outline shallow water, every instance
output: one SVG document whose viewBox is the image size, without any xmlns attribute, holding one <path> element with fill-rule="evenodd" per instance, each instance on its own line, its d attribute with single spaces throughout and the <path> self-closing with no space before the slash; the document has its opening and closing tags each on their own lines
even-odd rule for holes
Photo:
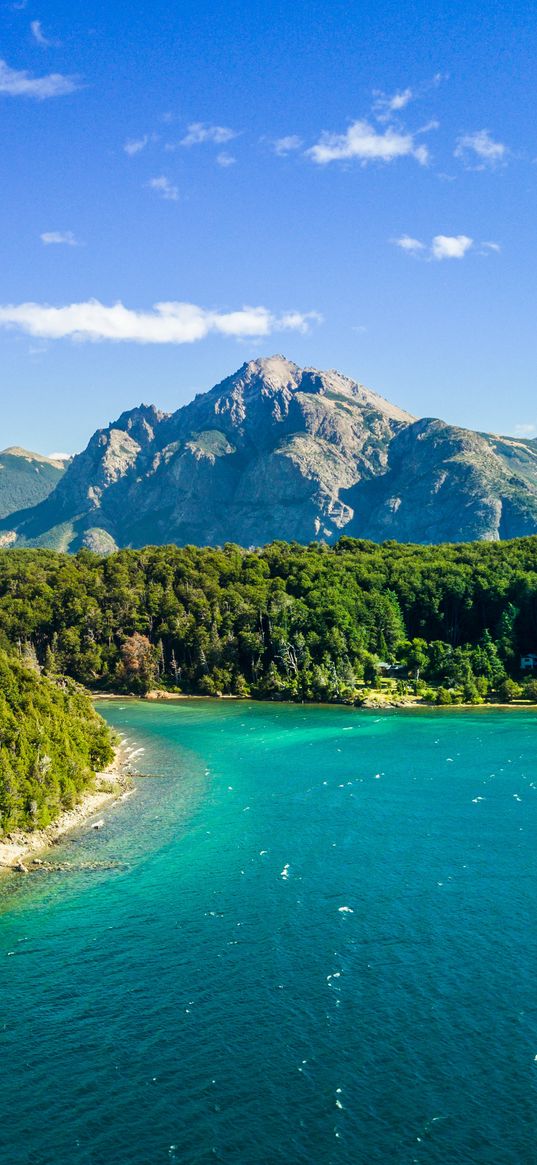
<svg viewBox="0 0 537 1165">
<path fill-rule="evenodd" d="M 537 779 L 535 714 L 522 712 L 363 712 L 346 709 L 196 701 L 164 706 L 128 701 L 102 704 L 101 712 L 145 752 L 136 759 L 148 777 L 137 781 L 137 794 L 104 813 L 106 827 L 95 835 L 88 827 L 54 849 L 54 860 L 72 862 L 71 871 L 5 878 L 0 886 L 1 1091 L 0 1149 L 6 1165 L 191 1165 L 220 1161 L 241 1165 L 372 1165 L 533 1165 L 537 1159 Z"/>
</svg>

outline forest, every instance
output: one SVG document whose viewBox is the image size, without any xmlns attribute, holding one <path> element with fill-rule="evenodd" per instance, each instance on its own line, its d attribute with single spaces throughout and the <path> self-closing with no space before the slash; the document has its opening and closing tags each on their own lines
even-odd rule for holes
<svg viewBox="0 0 537 1165">
<path fill-rule="evenodd" d="M 428 546 L 370 542 L 342 537 L 334 547 L 276 542 L 261 549 L 246 550 L 229 543 L 222 548 L 150 547 L 100 556 L 85 550 L 71 557 L 44 549 L 0 551 L 0 648 L 17 655 L 49 677 L 67 676 L 91 689 L 143 693 L 155 687 L 177 692 L 293 700 L 361 702 L 373 692 L 413 693 L 440 704 L 537 699 L 537 673 L 520 668 L 522 657 L 537 653 L 537 536 L 510 541 Z"/>
<path fill-rule="evenodd" d="M 89 698 L 73 681 L 47 678 L 28 659 L 24 661 L 0 651 L 0 836 L 16 828 L 27 830 L 45 827 L 63 810 L 74 806 L 85 788 L 92 782 L 95 771 L 108 763 L 113 755 L 111 733 L 102 718 L 97 715 Z"/>
</svg>

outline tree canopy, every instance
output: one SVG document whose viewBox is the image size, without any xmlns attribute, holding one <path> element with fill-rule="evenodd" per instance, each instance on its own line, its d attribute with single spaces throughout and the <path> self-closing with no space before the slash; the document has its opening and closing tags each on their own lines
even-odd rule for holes
<svg viewBox="0 0 537 1165">
<path fill-rule="evenodd" d="M 106 557 L 83 550 L 71 558 L 48 550 L 0 551 L 0 632 L 5 646 L 32 655 L 48 674 L 63 673 L 90 687 L 143 692 L 156 685 L 186 692 L 248 694 L 268 698 L 334 700 L 355 698 L 358 684 L 375 685 L 386 666 L 415 684 L 444 689 L 443 702 L 456 697 L 478 702 L 507 679 L 520 681 L 520 656 L 537 650 L 537 537 L 522 538 L 509 542 L 430 546 L 373 543 L 344 537 L 333 547 L 276 542 L 260 550 L 245 550 L 231 543 L 219 548 L 165 546 L 121 551 Z"/>
<path fill-rule="evenodd" d="M 106 724 L 95 711 L 89 697 L 70 680 L 54 680 L 40 674 L 36 668 L 0 651 L 0 835 L 16 828 L 33 829 L 46 826 L 64 809 L 72 808 L 93 778 L 95 771 L 109 762 L 113 755 L 111 734 Z"/>
</svg>

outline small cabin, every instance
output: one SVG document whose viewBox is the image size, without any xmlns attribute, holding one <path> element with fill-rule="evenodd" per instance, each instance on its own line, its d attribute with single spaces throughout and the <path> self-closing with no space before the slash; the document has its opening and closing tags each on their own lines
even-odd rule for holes
<svg viewBox="0 0 537 1165">
<path fill-rule="evenodd" d="M 403 670 L 403 664 L 392 664 L 388 662 L 384 661 L 379 661 L 377 665 L 379 671 L 386 676 L 392 676 L 399 672 Z M 537 655 L 536 660 L 537 662 Z"/>
<path fill-rule="evenodd" d="M 537 653 L 529 653 L 521 657 L 520 664 L 522 670 L 533 670 L 537 669 Z"/>
</svg>

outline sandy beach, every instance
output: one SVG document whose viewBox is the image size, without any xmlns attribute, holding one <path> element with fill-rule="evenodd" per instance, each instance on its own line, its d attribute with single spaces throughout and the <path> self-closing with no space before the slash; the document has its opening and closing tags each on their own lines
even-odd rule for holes
<svg viewBox="0 0 537 1165">
<path fill-rule="evenodd" d="M 79 827 L 86 822 L 91 828 L 91 820 L 107 805 L 133 791 L 130 757 L 135 748 L 127 748 L 125 744 L 120 744 L 116 749 L 114 759 L 105 771 L 95 773 L 95 784 L 88 789 L 76 806 L 62 813 L 46 828 L 30 832 L 20 831 L 13 831 L 0 841 L 0 868 L 24 871 L 28 861 L 52 845 L 65 834 Z"/>
</svg>

